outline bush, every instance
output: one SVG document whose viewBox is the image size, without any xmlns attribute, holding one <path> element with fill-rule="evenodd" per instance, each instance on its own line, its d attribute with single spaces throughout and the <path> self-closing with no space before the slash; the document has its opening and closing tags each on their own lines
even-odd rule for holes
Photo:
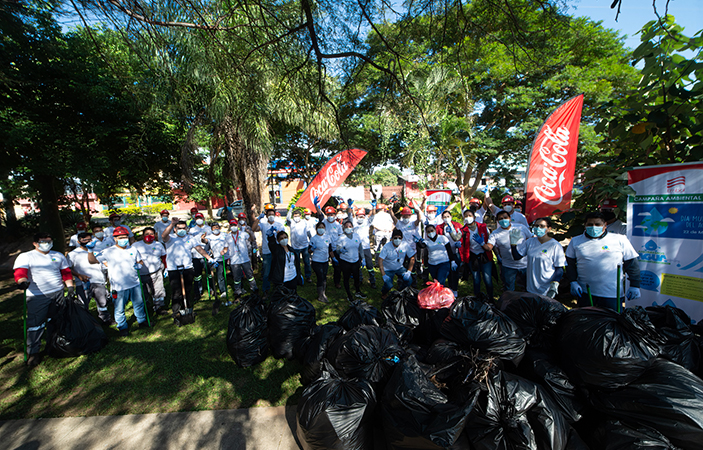
<svg viewBox="0 0 703 450">
<path fill-rule="evenodd" d="M 121 215 L 141 215 L 142 211 L 139 207 L 135 206 L 129 206 L 127 207 L 114 209 L 110 209 L 107 213 L 108 217 L 111 214 L 115 213 Z"/>
<path fill-rule="evenodd" d="M 146 214 L 155 215 L 159 215 L 162 210 L 169 210 L 169 211 L 173 209 L 173 203 L 158 203 L 147 206 L 143 207 L 140 209 Z"/>
</svg>

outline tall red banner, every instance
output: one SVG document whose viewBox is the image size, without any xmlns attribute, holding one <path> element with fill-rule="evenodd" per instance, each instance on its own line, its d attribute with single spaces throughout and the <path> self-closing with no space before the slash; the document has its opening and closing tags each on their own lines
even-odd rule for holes
<svg viewBox="0 0 703 450">
<path fill-rule="evenodd" d="M 583 103 L 583 95 L 579 95 L 565 102 L 550 115 L 540 129 L 534 141 L 529 162 L 527 176 L 525 192 L 526 200 L 525 208 L 528 221 L 531 222 L 537 218 L 553 215 L 557 210 L 564 212 L 570 208 L 576 161 L 580 120 Z"/>
<path fill-rule="evenodd" d="M 368 152 L 358 149 L 349 149 L 335 155 L 329 160 L 312 181 L 296 203 L 296 207 L 308 208 L 314 212 L 314 198 L 319 196 L 319 204 L 323 206 L 337 188 L 343 183 L 355 167 Z"/>
</svg>

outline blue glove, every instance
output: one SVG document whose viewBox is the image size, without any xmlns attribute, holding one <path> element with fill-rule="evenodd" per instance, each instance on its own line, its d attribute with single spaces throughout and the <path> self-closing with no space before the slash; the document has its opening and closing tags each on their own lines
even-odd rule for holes
<svg viewBox="0 0 703 450">
<path fill-rule="evenodd" d="M 265 214 L 262 212 L 257 218 L 257 220 L 260 220 L 265 217 Z"/>
<path fill-rule="evenodd" d="M 457 271 L 458 267 L 457 263 L 455 261 L 451 261 L 451 270 L 453 271 Z"/>
<path fill-rule="evenodd" d="M 300 275 L 300 285 L 303 286 L 304 286 L 304 279 L 303 275 Z"/>
<path fill-rule="evenodd" d="M 313 204 L 317 210 L 318 208 L 319 210 L 319 196 L 315 196 L 313 200 Z"/>
<path fill-rule="evenodd" d="M 413 238 L 415 243 L 420 244 L 422 244 L 421 245 L 425 243 L 424 239 L 414 236 Z"/>
<path fill-rule="evenodd" d="M 214 259 L 212 259 L 207 262 L 214 268 L 217 268 L 219 265 L 218 261 Z"/>
<path fill-rule="evenodd" d="M 312 251 L 315 251 L 317 247 L 316 246 L 314 243 L 310 243 L 310 245 L 309 246 Z"/>
<path fill-rule="evenodd" d="M 374 208 L 375 209 L 377 205 L 377 201 L 374 199 L 373 199 L 370 204 L 371 204 L 372 208 Z"/>
<path fill-rule="evenodd" d="M 583 291 L 579 283 L 574 281 L 570 283 L 570 291 L 573 297 L 580 297 L 583 295 Z"/>
<path fill-rule="evenodd" d="M 92 249 L 96 247 L 97 241 L 92 241 L 88 243 L 87 242 L 86 246 L 88 249 Z"/>
<path fill-rule="evenodd" d="M 274 236 L 274 235 L 276 231 L 274 227 L 270 227 L 266 234 L 267 234 L 268 237 Z"/>
<path fill-rule="evenodd" d="M 341 254 L 346 254 L 348 251 L 344 246 L 337 251 Z"/>
<path fill-rule="evenodd" d="M 351 208 L 351 206 L 352 206 L 354 202 L 353 199 L 349 198 L 347 201 L 348 207 Z"/>
<path fill-rule="evenodd" d="M 392 282 L 392 278 L 389 276 L 384 274 L 382 277 L 384 283 L 388 284 Z"/>
<path fill-rule="evenodd" d="M 637 299 L 641 297 L 641 293 L 639 288 L 635 287 L 630 287 L 627 292 L 626 297 L 628 300 L 632 300 Z"/>
<path fill-rule="evenodd" d="M 337 258 L 335 257 L 332 258 L 333 265 L 335 265 L 335 266 L 339 264 L 339 262 Z"/>
<path fill-rule="evenodd" d="M 480 233 L 477 233 L 472 236 L 472 240 L 479 244 L 479 245 L 483 245 L 485 242 L 484 238 L 483 237 Z"/>
<path fill-rule="evenodd" d="M 365 258 L 361 258 L 361 267 L 364 268 L 366 267 Z"/>
<path fill-rule="evenodd" d="M 462 245 L 460 241 L 456 241 L 454 244 L 455 249 L 456 248 L 460 248 Z"/>
<path fill-rule="evenodd" d="M 140 270 L 142 268 L 142 264 L 138 263 L 136 263 L 135 262 L 134 267 L 136 270 Z"/>
</svg>

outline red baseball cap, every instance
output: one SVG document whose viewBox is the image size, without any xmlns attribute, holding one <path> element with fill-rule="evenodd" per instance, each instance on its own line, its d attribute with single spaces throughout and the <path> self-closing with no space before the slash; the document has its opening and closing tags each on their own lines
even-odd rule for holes
<svg viewBox="0 0 703 450">
<path fill-rule="evenodd" d="M 197 207 L 194 207 L 190 209 L 190 212 L 193 213 L 197 213 L 198 209 Z"/>
<path fill-rule="evenodd" d="M 87 227 L 85 222 L 79 222 L 76 224 L 76 228 L 79 229 L 83 229 L 83 231 Z"/>
<path fill-rule="evenodd" d="M 204 220 L 204 215 L 202 213 L 198 213 L 193 217 L 198 218 L 203 218 Z"/>
<path fill-rule="evenodd" d="M 113 236 L 118 236 L 129 235 L 129 231 L 125 227 L 119 226 L 120 227 L 116 227 L 113 232 Z"/>
<path fill-rule="evenodd" d="M 246 213 L 242 212 L 240 213 L 239 213 L 237 217 L 240 219 L 247 219 L 247 217 Z M 237 222 L 236 219 L 235 222 Z"/>
<path fill-rule="evenodd" d="M 160 215 L 170 215 L 170 212 L 167 210 L 162 210 L 160 213 Z"/>
<path fill-rule="evenodd" d="M 601 203 L 599 207 L 600 208 L 613 209 L 617 207 L 617 201 L 609 198 L 610 199 L 604 199 Z"/>
<path fill-rule="evenodd" d="M 324 209 L 325 214 L 336 214 L 337 210 L 333 207 L 331 206 L 329 206 Z"/>
<path fill-rule="evenodd" d="M 232 225 L 238 225 L 238 220 L 236 219 L 231 219 L 230 221 L 229 219 L 229 224 Z"/>
<path fill-rule="evenodd" d="M 503 204 L 510 203 L 514 203 L 515 201 L 515 200 L 512 196 L 508 195 L 504 196 L 501 202 Z"/>
</svg>

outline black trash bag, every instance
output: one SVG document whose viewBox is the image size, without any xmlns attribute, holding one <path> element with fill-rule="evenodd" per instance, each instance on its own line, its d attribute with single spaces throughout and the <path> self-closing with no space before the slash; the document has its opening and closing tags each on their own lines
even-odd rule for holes
<svg viewBox="0 0 703 450">
<path fill-rule="evenodd" d="M 47 353 L 54 358 L 75 357 L 97 352 L 107 345 L 108 339 L 99 321 L 90 314 L 82 305 L 69 298 L 59 304 L 47 326 L 48 335 L 47 344 Z"/>
<path fill-rule="evenodd" d="M 322 361 L 326 356 L 329 346 L 337 339 L 344 335 L 344 329 L 333 323 L 329 323 L 324 325 L 316 327 L 313 332 L 305 341 L 304 346 L 306 350 L 301 360 L 303 367 L 301 371 L 301 384 L 307 385 L 317 379 L 321 375 L 322 367 Z"/>
<path fill-rule="evenodd" d="M 238 366 L 244 368 L 255 365 L 265 360 L 268 355 L 268 332 L 266 307 L 263 301 L 255 293 L 242 298 L 240 306 L 230 312 L 227 337 L 227 346 L 229 354 Z"/>
<path fill-rule="evenodd" d="M 616 420 L 608 420 L 594 433 L 598 435 L 599 441 L 597 448 L 605 450 L 681 450 L 672 444 L 667 438 L 657 431 L 649 427 Z"/>
<path fill-rule="evenodd" d="M 292 294 L 287 296 L 280 296 L 269 304 L 268 313 L 269 344 L 274 357 L 278 359 L 284 358 L 290 360 L 295 356 L 294 350 L 302 345 L 304 339 L 309 336 L 315 325 L 316 312 L 312 304 L 300 296 Z"/>
<path fill-rule="evenodd" d="M 623 388 L 613 391 L 593 389 L 589 391 L 589 400 L 596 410 L 613 418 L 636 425 L 642 425 L 655 429 L 666 437 L 673 444 L 683 449 L 701 449 L 703 445 L 703 381 L 688 370 L 677 364 L 664 359 L 655 359 L 641 376 Z"/>
<path fill-rule="evenodd" d="M 474 396 L 465 402 L 455 403 L 433 383 L 414 357 L 409 356 L 397 365 L 385 388 L 381 405 L 381 414 L 385 437 L 389 450 L 402 449 L 425 449 L 432 450 L 449 448 L 456 443 L 464 428 L 465 421 L 473 406 L 480 389 L 474 387 Z"/>
<path fill-rule="evenodd" d="M 502 312 L 491 305 L 470 297 L 465 297 L 456 300 L 450 308 L 449 316 L 444 321 L 441 327 L 441 335 L 445 338 L 460 344 L 489 354 L 505 361 L 509 361 L 517 365 L 525 350 L 526 343 L 518 326 Z"/>
<path fill-rule="evenodd" d="M 376 403 L 376 396 L 370 383 L 365 380 L 346 379 L 339 376 L 325 360 L 321 377 L 305 388 L 297 407 L 297 437 L 304 450 L 373 450 L 373 413 Z"/>
<path fill-rule="evenodd" d="M 576 387 L 571 381 L 565 371 L 558 366 L 556 359 L 544 351 L 535 349 L 527 349 L 524 356 L 518 368 L 518 374 L 534 382 L 538 383 L 550 394 L 552 398 L 559 407 L 562 414 L 570 423 L 575 423 L 581 419 L 584 406 Z"/>
<path fill-rule="evenodd" d="M 664 342 L 660 356 L 676 363 L 694 372 L 698 369 L 700 362 L 700 351 L 696 337 L 691 327 L 691 318 L 682 310 L 668 305 L 666 306 L 651 306 L 646 308 L 647 313 L 651 321 L 662 337 Z"/>
<path fill-rule="evenodd" d="M 539 385 L 516 375 L 501 371 L 489 378 L 487 391 L 480 395 L 476 404 L 466 423 L 466 431 L 474 450 L 532 449 L 547 450 L 561 450 L 569 448 L 570 442 L 576 440 L 575 434 L 550 397 Z"/>
<path fill-rule="evenodd" d="M 407 288 L 400 291 L 391 291 L 381 305 L 381 310 L 387 324 L 391 326 L 402 341 L 407 342 L 411 341 L 413 336 L 413 330 L 419 326 L 423 317 L 423 313 L 417 304 L 417 291 L 411 288 Z"/>
<path fill-rule="evenodd" d="M 450 312 L 449 308 L 441 308 L 436 310 L 429 310 L 421 309 L 420 325 L 414 329 L 413 334 L 412 342 L 421 345 L 431 345 L 438 339 L 442 339 L 441 328 L 444 321 L 448 317 Z"/>
<path fill-rule="evenodd" d="M 338 323 L 346 332 L 360 325 L 370 325 L 381 326 L 382 322 L 382 317 L 377 308 L 361 300 L 352 300 L 349 309 L 339 318 Z"/>
<path fill-rule="evenodd" d="M 376 326 L 362 325 L 347 333 L 336 341 L 328 350 L 328 357 L 334 357 L 333 365 L 341 375 L 346 377 L 366 379 L 374 383 L 384 382 L 391 374 L 394 367 L 405 353 L 399 344 L 397 337 L 391 331 Z"/>
<path fill-rule="evenodd" d="M 499 301 L 499 308 L 518 325 L 529 347 L 551 349 L 554 342 L 554 330 L 558 318 L 568 309 L 559 302 L 548 297 L 530 293 L 508 291 L 503 294 Z"/>
<path fill-rule="evenodd" d="M 649 319 L 644 309 L 640 307 L 626 309 L 620 314 L 612 310 L 590 307 L 572 309 L 560 317 L 556 333 L 561 365 L 574 383 L 613 389 L 624 386 L 633 381 L 649 367 L 658 355 L 661 338 Z"/>
</svg>

